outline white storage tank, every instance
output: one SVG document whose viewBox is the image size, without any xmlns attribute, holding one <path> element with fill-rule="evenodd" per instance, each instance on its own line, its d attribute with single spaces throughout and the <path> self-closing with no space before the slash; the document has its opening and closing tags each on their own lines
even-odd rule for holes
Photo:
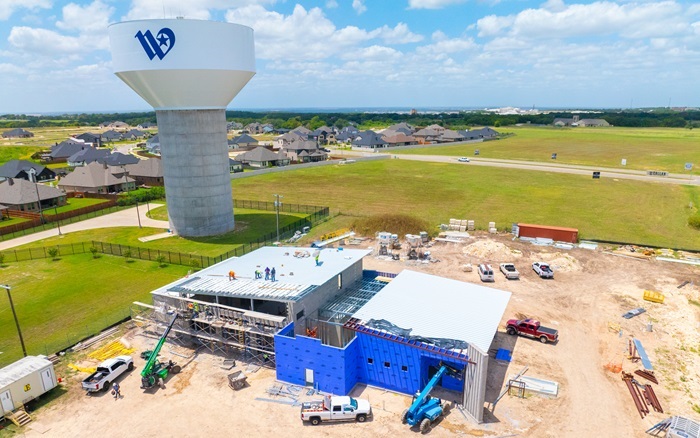
<svg viewBox="0 0 700 438">
<path fill-rule="evenodd" d="M 46 356 L 28 356 L 0 369 L 0 418 L 22 407 L 26 403 L 42 395 L 57 386 L 57 380 L 52 362 L 48 360 Z"/>
</svg>

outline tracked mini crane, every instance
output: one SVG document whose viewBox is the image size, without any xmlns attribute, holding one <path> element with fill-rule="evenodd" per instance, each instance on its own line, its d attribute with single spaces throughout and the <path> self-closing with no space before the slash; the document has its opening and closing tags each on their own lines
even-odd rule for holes
<svg viewBox="0 0 700 438">
<path fill-rule="evenodd" d="M 176 374 L 181 371 L 181 367 L 171 360 L 164 362 L 159 361 L 157 357 L 165 342 L 167 337 L 173 326 L 179 314 L 175 313 L 165 331 L 158 342 L 155 348 L 151 351 L 144 368 L 141 373 L 141 389 L 149 389 L 157 385 L 162 387 L 169 373 Z"/>
</svg>

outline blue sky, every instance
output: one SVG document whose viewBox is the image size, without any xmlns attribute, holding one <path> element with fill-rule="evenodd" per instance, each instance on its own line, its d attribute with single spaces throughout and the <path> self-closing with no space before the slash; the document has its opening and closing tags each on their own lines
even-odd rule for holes
<svg viewBox="0 0 700 438">
<path fill-rule="evenodd" d="M 21 113 L 148 110 L 148 106 L 112 74 L 107 32 L 110 23 L 131 19 L 184 17 L 228 21 L 250 26 L 255 30 L 257 74 L 232 103 L 229 108 L 416 107 L 616 107 L 700 106 L 700 3 L 676 0 L 605 1 L 523 0 L 167 0 L 0 0 L 0 113 Z"/>
</svg>

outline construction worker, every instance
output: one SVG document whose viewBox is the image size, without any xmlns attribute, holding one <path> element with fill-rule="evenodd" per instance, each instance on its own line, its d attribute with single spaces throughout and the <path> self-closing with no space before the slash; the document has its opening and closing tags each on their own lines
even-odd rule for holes
<svg viewBox="0 0 700 438">
<path fill-rule="evenodd" d="M 270 271 L 269 267 L 266 267 L 265 270 L 265 280 L 269 280 L 270 272 Z"/>
<path fill-rule="evenodd" d="M 262 276 L 261 272 L 257 269 L 255 271 L 255 279 L 259 279 L 263 277 Z"/>
<path fill-rule="evenodd" d="M 114 397 L 115 400 L 119 398 L 121 398 L 120 387 L 118 383 L 116 381 L 113 385 L 112 393 Z"/>
<path fill-rule="evenodd" d="M 235 273 L 232 269 L 230 272 L 229 270 L 229 280 L 232 281 L 230 280 L 235 280 Z"/>
<path fill-rule="evenodd" d="M 274 283 L 275 279 L 276 271 L 274 267 L 273 267 L 270 272 L 271 276 L 271 281 L 273 281 Z"/>
</svg>

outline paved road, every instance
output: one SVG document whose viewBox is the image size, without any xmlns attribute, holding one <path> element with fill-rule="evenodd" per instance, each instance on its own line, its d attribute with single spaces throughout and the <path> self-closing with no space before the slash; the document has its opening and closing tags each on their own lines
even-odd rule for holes
<svg viewBox="0 0 700 438">
<path fill-rule="evenodd" d="M 135 206 L 121 211 L 66 225 L 60 227 L 63 234 L 90 229 L 108 228 L 115 227 L 136 227 L 139 225 Z M 52 229 L 31 234 L 6 241 L 0 242 L 0 250 L 4 250 L 58 235 L 58 229 Z M 145 204 L 138 208 L 140 215 L 142 226 L 163 229 L 169 228 L 169 223 L 166 221 L 153 220 L 146 216 L 147 211 Z"/>
<path fill-rule="evenodd" d="M 527 170 L 584 175 L 591 177 L 593 171 L 601 171 L 601 178 L 610 178 L 625 179 L 672 184 L 700 186 L 700 176 L 683 174 L 670 174 L 664 177 L 658 176 L 648 176 L 645 171 L 622 169 L 616 169 L 578 165 L 572 165 L 544 162 L 537 162 L 469 157 L 471 162 L 458 162 L 456 157 L 433 155 L 416 155 L 400 154 L 402 155 L 390 155 L 397 159 L 419 161 L 451 163 L 468 166 L 486 166 Z M 378 155 L 370 153 L 345 151 L 347 156 L 353 155 L 357 156 Z"/>
</svg>

